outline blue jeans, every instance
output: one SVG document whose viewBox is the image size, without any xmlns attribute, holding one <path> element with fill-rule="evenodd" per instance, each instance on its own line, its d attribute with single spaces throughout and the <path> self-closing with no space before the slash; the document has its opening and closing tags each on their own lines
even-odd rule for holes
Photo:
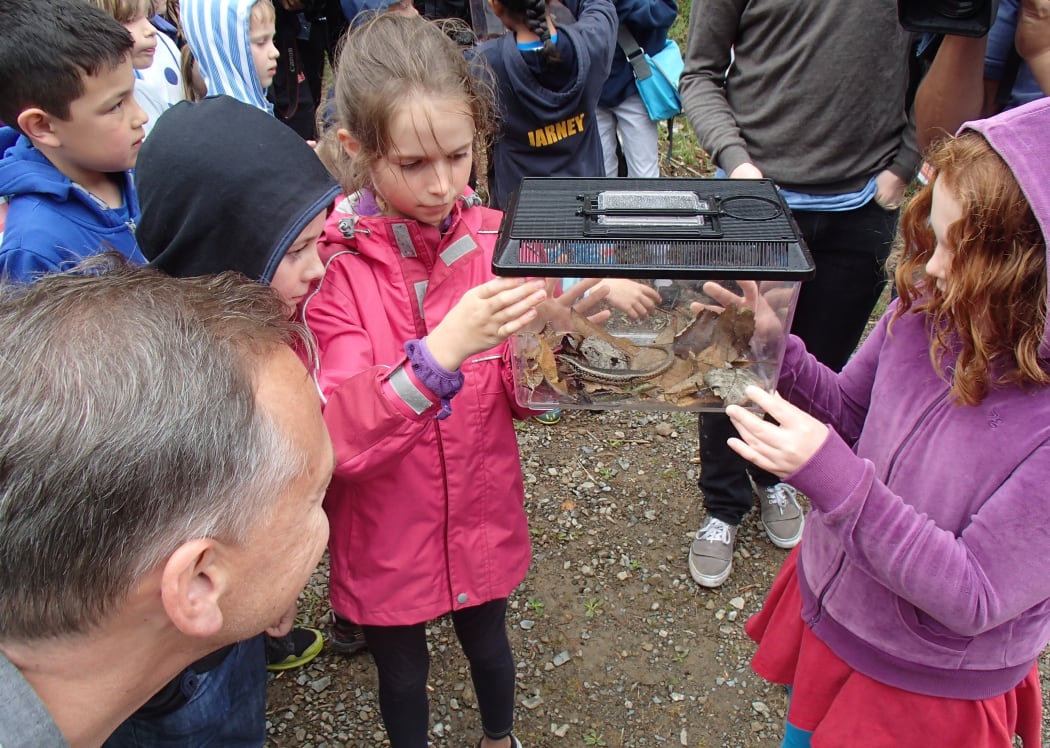
<svg viewBox="0 0 1050 748">
<path fill-rule="evenodd" d="M 266 666 L 262 634 L 235 645 L 223 662 L 212 670 L 198 674 L 190 666 L 179 675 L 181 689 L 188 702 L 171 712 L 151 718 L 133 717 L 124 722 L 104 744 L 104 748 L 208 748 L 258 748 L 263 745 L 266 733 L 265 701 L 266 695 Z"/>
</svg>

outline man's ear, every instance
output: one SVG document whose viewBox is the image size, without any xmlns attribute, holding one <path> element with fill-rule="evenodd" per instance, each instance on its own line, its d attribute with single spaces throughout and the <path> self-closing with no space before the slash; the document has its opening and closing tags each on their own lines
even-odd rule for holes
<svg viewBox="0 0 1050 748">
<path fill-rule="evenodd" d="M 18 116 L 16 121 L 20 130 L 36 144 L 54 148 L 60 147 L 61 143 L 52 126 L 53 116 L 41 109 L 33 107 L 22 111 Z"/>
<path fill-rule="evenodd" d="M 338 139 L 342 147 L 348 156 L 352 158 L 356 157 L 361 148 L 360 143 L 351 135 L 349 131 L 344 128 L 338 128 L 336 134 Z"/>
<path fill-rule="evenodd" d="M 161 598 L 166 613 L 176 628 L 188 636 L 204 638 L 216 636 L 223 628 L 223 616 L 220 602 L 229 585 L 229 577 L 220 560 L 221 556 L 216 550 L 217 541 L 205 538 L 190 540 L 178 547 L 164 564 L 161 580 Z"/>
</svg>

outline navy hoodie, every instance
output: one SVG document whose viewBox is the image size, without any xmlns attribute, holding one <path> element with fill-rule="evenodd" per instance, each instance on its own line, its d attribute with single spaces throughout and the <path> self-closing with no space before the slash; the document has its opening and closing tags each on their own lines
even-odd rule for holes
<svg viewBox="0 0 1050 748">
<path fill-rule="evenodd" d="M 139 208 L 129 171 L 121 175 L 124 209 L 112 209 L 57 169 L 26 137 L 10 127 L 0 128 L 0 194 L 8 198 L 9 208 L 0 245 L 0 272 L 18 282 L 30 282 L 40 275 L 69 269 L 84 259 L 108 249 L 115 249 L 133 262 L 145 263 L 145 259 L 139 250 L 134 234 Z"/>
<path fill-rule="evenodd" d="M 563 58 L 561 63 L 548 71 L 540 71 L 538 51 L 519 51 L 513 32 L 482 44 L 478 48 L 493 70 L 498 93 L 501 127 L 490 165 L 489 191 L 493 207 L 504 208 L 524 176 L 590 177 L 604 176 L 604 163 L 595 114 L 599 96 L 609 72 L 616 45 L 617 15 L 611 0 L 587 0 L 581 3 L 577 23 L 558 27 L 557 47 Z"/>
</svg>

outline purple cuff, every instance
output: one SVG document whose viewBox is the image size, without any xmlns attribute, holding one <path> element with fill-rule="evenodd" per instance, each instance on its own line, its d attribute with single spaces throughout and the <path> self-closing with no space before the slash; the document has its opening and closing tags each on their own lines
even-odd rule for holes
<svg viewBox="0 0 1050 748">
<path fill-rule="evenodd" d="M 458 393 L 464 384 L 464 377 L 461 371 L 450 372 L 443 367 L 435 360 L 427 347 L 424 339 L 405 341 L 404 348 L 415 376 L 441 400 L 441 411 L 434 417 L 439 420 L 446 418 L 451 414 L 450 399 Z"/>
</svg>

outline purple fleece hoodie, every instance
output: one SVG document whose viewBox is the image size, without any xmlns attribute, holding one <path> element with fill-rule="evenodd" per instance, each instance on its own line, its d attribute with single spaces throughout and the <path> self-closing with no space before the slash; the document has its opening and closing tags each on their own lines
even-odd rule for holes
<svg viewBox="0 0 1050 748">
<path fill-rule="evenodd" d="M 948 384 L 931 365 L 926 316 L 906 313 L 886 332 L 893 305 L 840 375 L 819 364 L 792 335 L 778 387 L 781 394 L 833 428 L 819 452 L 787 480 L 812 499 L 798 562 L 805 618 L 815 634 L 855 670 L 895 687 L 938 697 L 981 699 L 1007 692 L 1021 681 L 1050 640 L 1050 406 L 1050 388 L 996 388 L 977 406 L 957 406 L 948 399 Z M 1050 99 L 1043 99 L 990 119 L 963 125 L 984 135 L 1014 172 L 1047 238 L 1050 227 Z M 1045 330 L 1041 354 L 1050 357 L 1050 336 Z"/>
</svg>

